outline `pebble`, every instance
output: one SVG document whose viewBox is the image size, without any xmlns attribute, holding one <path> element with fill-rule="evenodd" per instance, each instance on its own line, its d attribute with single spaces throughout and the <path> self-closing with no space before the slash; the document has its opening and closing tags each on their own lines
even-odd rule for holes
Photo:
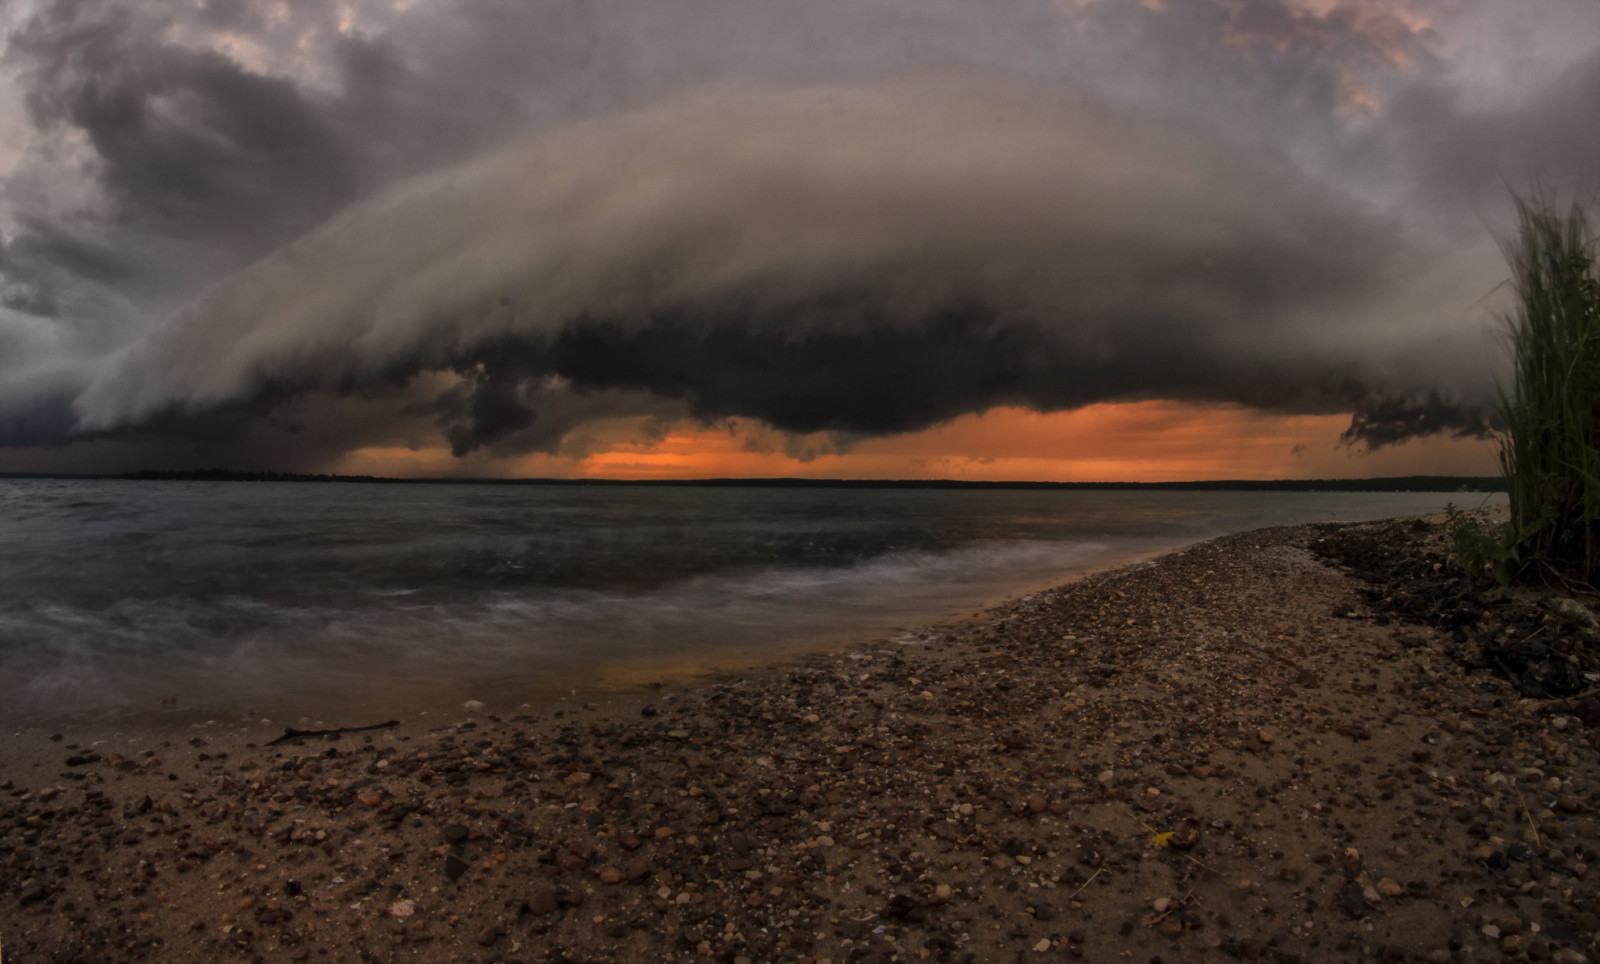
<svg viewBox="0 0 1600 964">
<path fill-rule="evenodd" d="M 1141 629 L 1115 639 L 1111 656 L 1087 648 L 1063 676 L 1047 614 L 1021 610 L 1002 647 L 946 670 L 909 661 L 938 702 L 919 701 L 909 671 L 870 651 L 850 673 L 800 665 L 794 688 L 762 678 L 655 696 L 642 720 L 585 707 L 524 707 L 539 723 L 474 719 L 428 735 L 384 734 L 266 749 L 218 731 L 199 758 L 116 747 L 65 745 L 81 762 L 68 772 L 51 749 L 48 788 L 0 784 L 0 899 L 10 878 L 10 913 L 65 934 L 75 915 L 105 926 L 115 948 L 182 937 L 156 909 L 163 893 L 210 895 L 195 940 L 271 959 L 292 932 L 327 942 L 330 960 L 351 958 L 373 924 L 443 960 L 477 940 L 480 958 L 618 959 L 643 939 L 714 961 L 1011 960 L 1018 952 L 1096 960 L 1112 947 L 1136 959 L 1343 960 L 1588 960 L 1570 947 L 1600 929 L 1584 858 L 1600 834 L 1593 810 L 1595 733 L 1575 710 L 1564 730 L 1485 676 L 1460 689 L 1483 700 L 1458 703 L 1424 648 L 1348 672 L 1326 660 L 1327 692 L 1262 690 L 1233 646 L 1185 652 L 1187 627 L 1143 631 L 1152 609 L 1133 599 Z M 110 866 L 104 903 L 89 909 L 86 884 L 61 873 L 70 866 Z M 1362 747 L 1336 735 L 1347 714 L 1365 718 L 1373 743 Z M 1283 653 L 1315 658 L 1306 630 L 1283 626 Z M 353 907 L 350 935 L 323 929 L 321 911 Z M 1021 720 L 1027 709 L 1059 705 L 1076 715 Z M 1218 730 L 1179 725 L 1211 711 L 1227 725 Z M 1223 692 L 1204 706 L 1189 673 Z M 1060 936 L 1031 935 L 1068 921 L 1082 928 Z"/>
<path fill-rule="evenodd" d="M 530 892 L 524 903 L 530 914 L 541 916 L 555 912 L 559 907 L 557 891 L 552 887 L 547 885 L 537 885 Z"/>
</svg>

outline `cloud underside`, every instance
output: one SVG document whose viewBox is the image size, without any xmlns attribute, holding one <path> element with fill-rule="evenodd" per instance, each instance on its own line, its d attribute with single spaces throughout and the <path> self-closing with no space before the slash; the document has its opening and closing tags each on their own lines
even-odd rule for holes
<svg viewBox="0 0 1600 964">
<path fill-rule="evenodd" d="M 1484 432 L 1474 398 L 1441 392 L 1429 377 L 1439 353 L 1389 307 L 1421 254 L 1396 223 L 1267 155 L 1245 152 L 1193 124 L 1117 108 L 1067 85 L 962 73 L 876 84 L 702 88 L 629 112 L 558 128 L 386 189 L 228 277 L 124 350 L 60 374 L 40 403 L 9 423 L 13 442 L 152 432 L 222 438 L 310 396 L 354 397 L 393 416 L 360 420 L 368 442 L 427 422 L 459 453 L 553 451 L 584 420 L 618 414 L 754 419 L 786 432 L 861 436 L 909 432 L 1002 405 L 1057 411 L 1108 400 L 1159 398 L 1308 413 L 1356 412 L 1348 439 L 1372 447 L 1419 434 Z M 315 436 L 317 419 L 295 417 L 295 428 Z"/>
<path fill-rule="evenodd" d="M 803 452 L 923 428 L 1001 405 L 1059 411 L 1097 402 L 1154 399 L 1350 417 L 1346 443 L 1368 449 L 1432 434 L 1483 435 L 1494 403 L 1492 317 L 1505 303 L 1494 231 L 1510 224 L 1505 185 L 1543 182 L 1582 198 L 1600 167 L 1596 112 L 1600 13 L 1590 0 L 1546 0 L 1537 19 L 1496 0 L 1194 0 L 1180 4 L 1057 2 L 974 5 L 963 0 L 575 0 L 294 3 L 39 0 L 0 9 L 0 386 L 0 450 L 63 445 L 114 453 L 118 464 L 160 464 L 201 448 L 216 462 L 317 468 L 358 447 L 448 445 L 473 465 L 524 452 L 585 453 L 601 419 L 765 423 Z"/>
</svg>

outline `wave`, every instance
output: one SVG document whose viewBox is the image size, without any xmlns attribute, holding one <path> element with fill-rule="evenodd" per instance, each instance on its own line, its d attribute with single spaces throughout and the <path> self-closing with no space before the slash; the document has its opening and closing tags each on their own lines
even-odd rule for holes
<svg viewBox="0 0 1600 964">
<path fill-rule="evenodd" d="M 1437 509 L 1442 497 L 1325 494 L 1101 493 L 754 492 L 424 489 L 401 487 L 379 499 L 341 487 L 138 487 L 128 483 L 0 484 L 0 534 L 0 721 L 110 717 L 171 701 L 218 712 L 368 701 L 374 707 L 405 704 L 406 694 L 433 687 L 535 689 L 586 684 L 605 668 L 733 658 L 763 661 L 826 641 L 882 639 L 1092 569 L 1240 528 L 1334 517 L 1353 518 Z"/>
<path fill-rule="evenodd" d="M 306 607 L 239 595 L 202 599 L 173 595 L 91 608 L 44 602 L 13 603 L 0 612 L 0 679 L 10 680 L 3 702 L 10 717 L 104 716 L 182 696 L 187 705 L 274 704 L 289 694 L 337 693 L 351 685 L 418 685 L 442 679 L 470 680 L 512 674 L 575 673 L 596 662 L 681 657 L 722 650 L 772 655 L 823 637 L 880 632 L 990 601 L 1021 580 L 1058 578 L 1117 554 L 1105 541 L 1019 544 L 988 543 L 939 553 L 912 549 L 834 567 L 771 566 L 754 570 L 693 576 L 642 592 L 573 589 L 487 592 L 456 602 L 413 602 L 415 590 L 370 591 L 363 606 Z"/>
</svg>

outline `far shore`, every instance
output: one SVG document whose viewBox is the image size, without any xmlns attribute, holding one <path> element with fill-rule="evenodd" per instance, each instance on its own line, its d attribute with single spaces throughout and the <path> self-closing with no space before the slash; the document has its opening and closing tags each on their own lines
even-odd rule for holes
<svg viewBox="0 0 1600 964">
<path fill-rule="evenodd" d="M 462 706 L 455 715 L 268 745 L 282 725 L 19 734 L 0 754 L 0 944 L 6 961 L 829 961 L 953 960 L 1388 961 L 1594 960 L 1600 931 L 1600 823 L 1591 811 L 1600 783 L 1594 733 L 1554 701 L 1522 698 L 1503 678 L 1460 668 L 1448 633 L 1384 618 L 1362 602 L 1357 582 L 1315 552 L 1332 527 L 1309 525 L 1232 535 L 1030 595 L 907 640 L 802 656 L 774 667 L 536 707 Z M 328 717 L 327 729 L 380 722 Z"/>
</svg>

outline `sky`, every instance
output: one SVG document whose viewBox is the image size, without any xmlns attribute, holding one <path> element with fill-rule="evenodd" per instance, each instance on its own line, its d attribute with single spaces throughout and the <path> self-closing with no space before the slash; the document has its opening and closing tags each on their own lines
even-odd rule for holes
<svg viewBox="0 0 1600 964">
<path fill-rule="evenodd" d="M 1506 262 L 1515 193 L 1593 204 L 1600 178 L 1600 2 L 1582 0 L 284 0 L 0 0 L 0 472 L 96 472 L 207 467 L 357 474 L 649 478 L 729 476 L 1109 480 L 1493 474 L 1491 419 L 1505 365 Z"/>
</svg>

